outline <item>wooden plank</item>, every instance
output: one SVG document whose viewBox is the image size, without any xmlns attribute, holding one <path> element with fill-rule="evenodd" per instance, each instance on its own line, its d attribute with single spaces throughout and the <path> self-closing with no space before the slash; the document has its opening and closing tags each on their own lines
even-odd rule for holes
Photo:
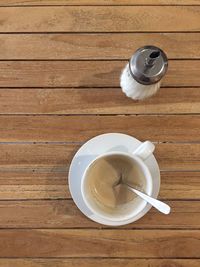
<svg viewBox="0 0 200 267">
<path fill-rule="evenodd" d="M 100 225 L 86 218 L 77 208 L 72 200 L 56 200 L 52 201 L 36 200 L 34 201 L 0 201 L 0 228 L 109 228 L 109 227 Z M 149 213 L 139 220 L 131 224 L 125 226 L 122 228 L 131 229 L 155 229 L 159 228 L 168 229 L 199 229 L 200 215 L 200 201 L 196 202 L 192 201 L 166 201 L 172 207 L 172 211 L 168 217 L 164 215 L 152 208 Z"/>
<path fill-rule="evenodd" d="M 128 62 L 125 61 L 0 61 L 0 87 L 119 87 L 119 78 L 122 70 Z M 169 69 L 163 81 L 162 86 L 166 87 L 171 86 L 176 87 L 187 86 L 191 87 L 195 86 L 199 86 L 200 82 L 199 70 L 200 68 L 200 60 L 169 60 Z"/>
<path fill-rule="evenodd" d="M 166 267 L 164 266 L 173 267 L 199 267 L 200 261 L 199 259 L 74 259 L 66 259 L 60 258 L 62 259 L 0 259 L 0 267 L 29 267 L 80 267 L 78 266 L 87 267 L 94 267 L 98 266 L 105 267 L 119 267 L 123 266 L 130 267 Z"/>
<path fill-rule="evenodd" d="M 38 169 L 42 168 L 57 172 L 58 171 L 67 171 L 67 167 L 68 167 L 73 156 L 80 146 L 79 144 L 0 144 L 0 164 L 2 171 L 4 168 L 11 169 Z"/>
<path fill-rule="evenodd" d="M 72 89 L 37 89 L 33 88 L 29 89 L 8 89 L 4 88 L 0 90 L 0 114 L 83 114 L 160 114 L 158 113 L 167 114 L 181 114 L 200 113 L 200 88 L 162 88 L 155 96 L 144 101 L 134 101 L 126 96 L 122 92 L 120 88 L 94 88 L 86 89 L 82 88 Z"/>
<path fill-rule="evenodd" d="M 177 115 L 154 115 L 150 116 L 146 115 L 133 116 L 135 115 L 101 116 L 92 116 L 88 115 L 82 116 L 32 116 L 2 115 L 0 118 L 0 129 L 1 133 L 0 138 L 0 142 L 17 142 L 23 141 L 40 142 L 77 142 L 85 141 L 92 137 L 103 133 L 116 132 L 123 132 L 127 134 L 133 135 L 137 138 L 143 140 L 148 139 L 159 142 L 164 141 L 199 142 L 200 138 L 200 116 L 196 115 L 179 116 Z"/>
<path fill-rule="evenodd" d="M 180 33 L 114 33 L 110 34 L 33 34 L 0 34 L 0 60 L 15 60 L 13 59 L 21 60 L 25 59 L 34 60 L 52 59 L 56 60 L 85 59 L 126 59 L 130 58 L 134 51 L 140 47 L 149 44 L 153 44 L 161 48 L 166 52 L 169 59 L 200 59 L 200 53 L 199 47 L 200 37 L 200 33 L 186 33 L 188 34 Z"/>
<path fill-rule="evenodd" d="M 70 199 L 71 197 L 68 186 L 68 182 L 67 178 L 68 174 L 68 171 L 62 172 L 55 171 L 56 167 L 50 172 L 38 170 L 33 172 L 27 169 L 19 169 L 15 171 L 0 172 L 0 200 L 11 200 L 44 199 Z M 187 199 L 198 200 L 200 199 L 200 172 L 161 172 L 161 186 L 159 196 L 160 199 L 183 200 Z"/>
<path fill-rule="evenodd" d="M 160 257 L 165 258 L 179 258 L 183 257 L 188 258 L 195 258 L 199 257 L 200 233 L 198 230 L 153 230 L 127 230 L 83 230 L 58 230 L 54 229 L 50 230 L 9 230 L 0 230 L 1 239 L 0 248 L 0 257 L 14 257 L 18 258 L 23 257 L 102 257 L 119 257 L 144 258 L 142 257 L 156 258 Z"/>
<path fill-rule="evenodd" d="M 197 189 L 197 186 L 199 186 L 199 182 L 200 174 L 199 172 L 161 172 L 161 186 L 159 196 L 159 198 L 164 199 L 200 199 L 200 189 Z"/>
<path fill-rule="evenodd" d="M 196 171 L 200 170 L 199 158 L 200 148 L 200 144 L 183 144 L 179 143 L 181 144 L 162 144 L 156 145 L 155 156 L 158 160 L 159 165 L 162 170 L 175 171 L 179 170 Z"/>
<path fill-rule="evenodd" d="M 7 0 L 2 2 L 0 2 L 0 6 L 27 6 L 32 5 L 30 6 L 50 5 L 101 5 L 151 5 L 200 5 L 200 4 L 199 0 Z"/>
<path fill-rule="evenodd" d="M 0 200 L 17 200 L 38 199 L 67 199 L 71 198 L 71 197 L 67 183 L 68 183 L 67 177 L 68 175 L 67 171 L 65 172 L 57 172 L 53 169 L 52 172 L 32 172 L 27 170 L 22 170 L 7 172 L 0 172 Z"/>
<path fill-rule="evenodd" d="M 26 171 L 39 170 L 49 172 L 67 172 L 70 163 L 73 156 L 82 144 L 0 144 L 0 171 L 15 171 L 28 170 Z M 163 144 L 156 144 L 155 155 L 158 161 L 161 170 L 166 171 L 200 171 L 200 144 L 173 144 L 165 143 Z"/>
<path fill-rule="evenodd" d="M 75 6 L 61 7 L 57 6 L 51 7 L 32 7 L 31 9 L 28 7 L 15 7 L 9 8 L 5 7 L 1 7 L 0 12 L 1 21 L 0 28 L 0 32 L 72 32 L 148 32 L 146 31 L 153 32 L 168 31 L 172 32 L 181 31 L 185 32 L 190 31 L 196 32 L 200 30 L 199 18 L 200 12 L 200 7 L 182 6 L 130 6 L 102 6 L 98 7 L 94 6 Z"/>
</svg>

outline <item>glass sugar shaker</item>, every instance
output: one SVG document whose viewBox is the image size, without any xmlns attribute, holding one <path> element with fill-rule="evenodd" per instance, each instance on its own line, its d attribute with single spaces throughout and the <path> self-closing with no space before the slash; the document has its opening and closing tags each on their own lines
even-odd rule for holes
<svg viewBox="0 0 200 267">
<path fill-rule="evenodd" d="M 161 83 L 161 79 L 163 78 L 166 73 L 168 66 L 168 60 L 166 54 L 159 48 L 155 46 L 145 46 L 140 48 L 134 53 L 129 62 L 125 67 L 121 74 L 120 81 L 120 85 L 124 93 L 129 97 L 136 100 L 141 100 L 149 97 L 153 95 L 157 92 L 160 87 Z"/>
</svg>

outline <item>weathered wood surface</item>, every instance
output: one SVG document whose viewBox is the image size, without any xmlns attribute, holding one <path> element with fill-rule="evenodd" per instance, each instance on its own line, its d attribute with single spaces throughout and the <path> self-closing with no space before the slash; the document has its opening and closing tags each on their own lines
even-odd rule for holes
<svg viewBox="0 0 200 267">
<path fill-rule="evenodd" d="M 200 0 L 194 0 L 123 0 L 90 0 L 22 0 L 8 0 L 0 2 L 0 166 L 0 267 L 94 267 L 98 266 L 107 267 L 198 267 L 200 263 L 200 222 L 200 89 L 200 51 L 199 47 L 200 37 Z M 161 187 L 159 198 L 170 204 L 173 212 L 168 216 L 162 215 L 153 209 L 139 221 L 117 229 L 112 229 L 93 222 L 84 216 L 78 209 L 71 198 L 67 180 L 69 165 L 74 154 L 87 139 L 105 132 L 121 132 L 132 135 L 143 141 L 149 139 L 157 144 L 155 154 L 161 170 Z M 119 78 L 121 71 L 134 51 L 139 47 L 148 44 L 153 44 L 160 47 L 166 52 L 169 59 L 169 68 L 160 90 L 157 95 L 142 102 L 133 101 L 125 97 L 119 87 Z"/>
</svg>

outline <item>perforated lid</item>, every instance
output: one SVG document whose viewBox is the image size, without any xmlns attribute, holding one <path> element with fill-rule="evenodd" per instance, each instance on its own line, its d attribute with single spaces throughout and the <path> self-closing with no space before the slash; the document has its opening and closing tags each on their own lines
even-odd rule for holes
<svg viewBox="0 0 200 267">
<path fill-rule="evenodd" d="M 166 54 L 159 48 L 155 46 L 145 46 L 140 48 L 134 53 L 129 62 L 129 65 L 131 74 L 136 81 L 142 84 L 148 85 L 151 84 L 157 83 L 165 74 L 167 70 L 168 66 L 168 60 Z"/>
</svg>

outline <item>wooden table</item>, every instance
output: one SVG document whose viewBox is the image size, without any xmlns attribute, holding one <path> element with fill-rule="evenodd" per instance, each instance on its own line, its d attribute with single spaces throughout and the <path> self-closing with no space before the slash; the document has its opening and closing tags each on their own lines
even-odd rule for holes
<svg viewBox="0 0 200 267">
<path fill-rule="evenodd" d="M 0 3 L 0 168 L 0 267 L 7 267 L 129 267 L 200 267 L 200 105 L 200 0 L 194 0 L 78 0 L 7 0 Z M 94 136 L 106 132 L 122 132 L 132 135 L 141 140 L 151 139 L 156 145 L 156 156 L 160 165 L 162 182 L 159 198 L 164 200 L 172 206 L 172 213 L 168 216 L 162 215 L 153 209 L 139 221 L 121 228 L 109 228 L 95 223 L 86 218 L 73 203 L 66 184 L 68 167 L 75 152 L 85 141 Z M 157 95 L 143 102 L 135 102 L 124 96 L 119 87 L 120 72 L 136 48 L 147 44 L 156 45 L 164 49 L 169 58 L 169 69 L 161 89 Z"/>
</svg>

